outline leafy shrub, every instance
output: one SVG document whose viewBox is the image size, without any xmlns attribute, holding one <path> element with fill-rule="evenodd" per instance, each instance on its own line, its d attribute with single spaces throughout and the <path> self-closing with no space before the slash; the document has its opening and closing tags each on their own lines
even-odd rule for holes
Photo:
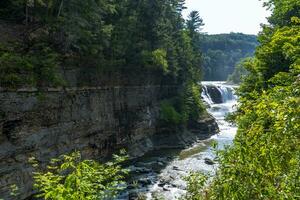
<svg viewBox="0 0 300 200">
<path fill-rule="evenodd" d="M 168 72 L 168 67 L 167 54 L 165 50 L 162 49 L 158 49 L 152 52 L 152 59 L 155 66 L 157 66 L 165 72 L 165 73 Z"/>
<path fill-rule="evenodd" d="M 180 125 L 180 124 L 184 125 L 190 120 L 198 120 L 203 114 L 206 109 L 202 102 L 201 97 L 201 93 L 200 95 L 201 90 L 199 85 L 191 82 L 187 84 L 184 87 L 183 91 L 181 93 L 180 97 L 172 99 L 168 101 L 163 101 L 161 104 L 161 120 L 167 124 L 172 125 Z"/>
<path fill-rule="evenodd" d="M 33 66 L 32 65 L 28 57 L 15 54 L 11 52 L 7 52 L 3 53 L 0 53 L 0 86 L 2 87 L 7 86 L 12 87 L 16 87 L 21 86 L 27 84 L 31 85 L 34 84 Z"/>
<path fill-rule="evenodd" d="M 185 176 L 185 180 L 187 183 L 187 192 L 182 198 L 182 199 L 193 200 L 204 200 L 205 198 L 205 192 L 207 192 L 203 189 L 207 180 L 208 176 L 200 172 L 191 172 L 186 178 Z"/>
<path fill-rule="evenodd" d="M 181 114 L 177 112 L 173 105 L 168 101 L 163 101 L 161 104 L 161 108 L 160 119 L 165 123 L 171 125 L 178 125 L 182 123 L 182 118 Z"/>
<path fill-rule="evenodd" d="M 33 67 L 33 71 L 37 85 L 38 86 L 58 86 L 63 85 L 65 84 L 63 80 L 60 76 L 58 72 L 59 59 L 59 55 L 52 50 L 51 48 L 47 47 L 45 46 L 47 45 L 39 44 L 41 45 L 37 46 L 35 50 L 29 53 L 30 62 L 32 63 Z"/>
<path fill-rule="evenodd" d="M 0 86 L 3 87 L 18 88 L 16 87 L 33 86 L 37 87 L 44 86 L 58 86 L 64 84 L 63 80 L 59 77 L 57 70 L 58 66 L 58 55 L 49 48 L 43 45 L 35 46 L 35 49 L 26 53 L 20 52 L 15 48 L 22 48 L 20 47 L 6 47 L 0 46 Z"/>
<path fill-rule="evenodd" d="M 201 99 L 201 89 L 200 85 L 197 84 L 192 82 L 188 82 L 185 87 L 182 98 L 182 111 L 185 121 L 190 120 L 198 120 L 205 110 L 206 110 Z"/>
<path fill-rule="evenodd" d="M 143 63 L 147 68 L 152 69 L 159 69 L 166 73 L 168 72 L 168 67 L 167 54 L 165 50 L 163 49 L 157 49 L 151 52 L 149 51 L 142 51 L 142 55 Z"/>
<path fill-rule="evenodd" d="M 127 156 L 126 157 L 123 150 L 120 156 L 114 155 L 114 160 L 105 164 L 101 164 L 93 160 L 82 160 L 80 152 L 75 152 L 69 155 L 64 155 L 57 159 L 52 159 L 50 165 L 47 166 L 47 172 L 38 171 L 34 173 L 34 187 L 38 190 L 39 194 L 36 196 L 46 199 L 58 199 L 79 200 L 92 199 L 90 200 L 112 199 L 117 195 L 119 191 L 123 189 L 122 185 L 124 176 L 129 172 L 121 167 L 120 163 L 126 160 Z M 39 168 L 37 163 L 33 157 L 30 161 L 35 168 Z"/>
</svg>

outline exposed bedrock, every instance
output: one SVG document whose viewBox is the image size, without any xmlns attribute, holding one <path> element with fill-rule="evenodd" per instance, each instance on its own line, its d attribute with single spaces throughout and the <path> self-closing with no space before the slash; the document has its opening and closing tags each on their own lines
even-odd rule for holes
<svg viewBox="0 0 300 200">
<path fill-rule="evenodd" d="M 149 151 L 159 148 L 170 148 L 174 146 L 183 146 L 191 143 L 197 138 L 209 135 L 217 130 L 214 120 L 210 117 L 199 122 L 193 132 L 179 134 L 162 133 L 157 127 L 159 116 L 160 100 L 175 96 L 178 86 L 167 86 L 151 85 L 147 86 L 109 87 L 70 88 L 66 89 L 49 89 L 42 91 L 27 89 L 15 91 L 0 91 L 0 199 L 13 199 L 10 195 L 10 186 L 14 184 L 18 186 L 20 195 L 16 199 L 24 199 L 33 194 L 31 173 L 32 169 L 27 159 L 33 156 L 44 165 L 52 158 L 77 150 L 81 151 L 85 158 L 99 159 L 108 155 L 120 148 L 126 147 L 130 154 L 135 157 L 140 156 Z"/>
<path fill-rule="evenodd" d="M 218 88 L 212 85 L 205 86 L 207 87 L 207 90 L 211 98 L 214 103 L 223 103 L 222 94 Z"/>
</svg>

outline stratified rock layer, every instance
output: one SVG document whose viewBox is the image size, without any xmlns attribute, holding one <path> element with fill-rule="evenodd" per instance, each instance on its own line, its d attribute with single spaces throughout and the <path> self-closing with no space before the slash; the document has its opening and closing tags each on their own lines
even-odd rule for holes
<svg viewBox="0 0 300 200">
<path fill-rule="evenodd" d="M 148 86 L 108 87 L 71 88 L 65 89 L 48 89 L 44 91 L 38 91 L 34 89 L 28 89 L 13 91 L 0 91 L 0 199 L 14 199 L 10 194 L 10 186 L 14 184 L 18 186 L 20 195 L 16 199 L 25 199 L 34 193 L 32 189 L 32 168 L 28 162 L 28 158 L 33 156 L 44 165 L 52 158 L 77 150 L 81 151 L 85 158 L 99 159 L 110 154 L 119 148 L 127 148 L 132 156 L 140 156 L 149 151 L 159 148 L 184 147 L 184 145 L 192 143 L 198 136 L 209 135 L 217 130 L 215 122 L 210 118 L 204 123 L 198 123 L 198 133 L 185 133 L 181 134 L 159 133 L 158 126 L 160 100 L 176 95 L 178 87 L 174 86 L 161 86 L 152 85 Z"/>
</svg>

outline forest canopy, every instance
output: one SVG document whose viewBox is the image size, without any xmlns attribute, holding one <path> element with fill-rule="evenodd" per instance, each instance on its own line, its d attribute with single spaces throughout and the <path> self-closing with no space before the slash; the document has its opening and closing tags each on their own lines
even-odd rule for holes
<svg viewBox="0 0 300 200">
<path fill-rule="evenodd" d="M 29 0 L 25 2 L 21 0 L 0 1 L 0 17 L 5 23 L 20 27 L 21 31 L 15 35 L 18 39 L 17 44 L 0 44 L 0 85 L 7 87 L 18 87 L 26 85 L 41 87 L 46 86 L 56 86 L 62 83 L 59 71 L 64 68 L 77 66 L 84 69 L 84 73 L 91 76 L 103 71 L 120 72 L 133 71 L 141 73 L 147 72 L 156 72 L 174 83 L 182 83 L 190 79 L 199 81 L 201 74 L 201 54 L 193 43 L 196 39 L 200 18 L 183 19 L 181 12 L 184 8 L 184 0 L 156 0 L 138 1 L 130 0 L 126 1 L 106 0 L 74 0 L 70 1 L 60 0 Z"/>
<path fill-rule="evenodd" d="M 226 81 L 229 75 L 233 73 L 235 68 L 239 62 L 243 59 L 247 57 L 253 57 L 255 49 L 258 45 L 257 36 L 253 35 L 248 35 L 240 33 L 231 33 L 229 34 L 206 35 L 204 34 L 200 36 L 200 47 L 203 54 L 203 60 L 204 80 L 219 81 Z"/>
</svg>

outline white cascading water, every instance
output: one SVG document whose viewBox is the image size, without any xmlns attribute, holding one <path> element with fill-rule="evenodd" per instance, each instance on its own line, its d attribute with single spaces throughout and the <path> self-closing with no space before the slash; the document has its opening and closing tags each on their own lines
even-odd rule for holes
<svg viewBox="0 0 300 200">
<path fill-rule="evenodd" d="M 211 95 L 204 92 L 202 92 L 202 97 L 206 103 L 208 103 L 210 108 L 208 108 L 208 112 L 215 118 L 218 124 L 220 130 L 219 134 L 213 136 L 212 139 L 215 139 L 218 143 L 221 149 L 223 147 L 222 146 L 231 144 L 235 136 L 237 129 L 236 127 L 232 125 L 225 121 L 225 116 L 229 113 L 233 112 L 235 108 L 235 106 L 237 102 L 237 97 L 235 94 L 235 89 L 238 87 L 235 85 L 229 85 L 224 82 L 216 82 L 209 81 L 205 82 L 202 82 L 202 86 L 203 90 L 209 90 L 206 88 L 210 87 L 214 87 L 215 88 L 221 93 L 222 97 L 222 103 L 218 104 L 212 102 L 214 101 L 206 101 L 207 98 L 211 99 L 211 97 L 207 97 L 206 95 Z"/>
<path fill-rule="evenodd" d="M 236 96 L 234 93 L 234 89 L 238 86 L 224 84 L 226 83 L 225 82 L 221 82 L 205 81 L 206 82 L 202 82 L 202 89 L 203 89 L 202 93 L 202 97 L 205 102 L 209 104 L 214 104 L 210 95 L 208 91 L 208 87 L 212 87 L 219 91 L 222 97 L 222 101 L 223 103 L 235 101 L 237 97 Z"/>
<path fill-rule="evenodd" d="M 205 86 L 201 89 L 203 90 L 201 95 L 204 101 L 210 105 L 211 104 L 213 104 L 213 102 L 208 92 L 208 90 L 206 86 Z"/>
</svg>

